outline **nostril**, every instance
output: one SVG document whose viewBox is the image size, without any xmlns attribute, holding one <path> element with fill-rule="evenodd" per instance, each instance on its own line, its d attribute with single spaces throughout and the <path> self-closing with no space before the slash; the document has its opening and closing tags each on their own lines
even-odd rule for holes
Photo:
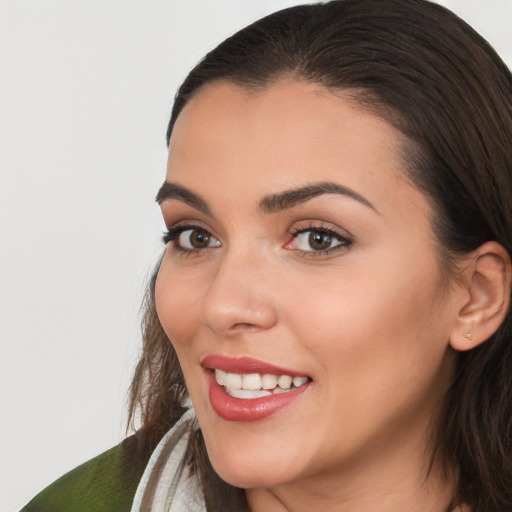
<svg viewBox="0 0 512 512">
<path fill-rule="evenodd" d="M 254 324 L 248 323 L 237 323 L 232 326 L 232 328 L 233 330 L 238 328 L 243 329 L 256 329 L 259 327 Z"/>
</svg>

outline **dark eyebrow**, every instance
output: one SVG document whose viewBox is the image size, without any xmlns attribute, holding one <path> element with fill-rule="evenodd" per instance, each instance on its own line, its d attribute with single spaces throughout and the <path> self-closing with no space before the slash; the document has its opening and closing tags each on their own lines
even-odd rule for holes
<svg viewBox="0 0 512 512">
<path fill-rule="evenodd" d="M 313 198 L 326 194 L 340 194 L 354 199 L 378 213 L 375 207 L 365 198 L 350 188 L 331 182 L 321 182 L 267 196 L 260 201 L 260 209 L 266 213 L 272 213 L 299 205 Z"/>
<path fill-rule="evenodd" d="M 159 205 L 164 201 L 170 199 L 174 199 L 182 201 L 202 212 L 208 215 L 211 215 L 211 211 L 206 202 L 203 198 L 186 188 L 171 182 L 165 181 L 159 190 L 156 197 L 156 201 Z"/>
<path fill-rule="evenodd" d="M 350 197 L 354 199 L 378 213 L 375 207 L 365 198 L 356 192 L 349 188 L 332 182 L 321 182 L 294 189 L 266 196 L 260 202 L 259 207 L 265 213 L 273 213 L 299 205 L 309 200 L 324 194 L 338 194 Z M 176 199 L 184 202 L 208 215 L 211 215 L 210 208 L 204 199 L 200 196 L 186 188 L 171 182 L 165 181 L 159 190 L 156 197 L 156 201 L 159 205 L 164 201 L 170 199 Z"/>
</svg>

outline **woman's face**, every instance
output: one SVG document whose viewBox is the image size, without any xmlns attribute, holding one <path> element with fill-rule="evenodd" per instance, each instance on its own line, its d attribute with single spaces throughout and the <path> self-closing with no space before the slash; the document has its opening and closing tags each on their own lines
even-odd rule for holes
<svg viewBox="0 0 512 512">
<path fill-rule="evenodd" d="M 457 285 L 449 285 L 439 267 L 430 223 L 431 209 L 424 195 L 409 184 L 399 155 L 403 140 L 399 132 L 386 123 L 318 85 L 283 80 L 255 93 L 221 81 L 202 88 L 180 114 L 171 137 L 166 184 L 161 191 L 163 216 L 171 232 L 156 284 L 157 311 L 164 329 L 176 349 L 214 468 L 226 481 L 241 487 L 264 487 L 323 481 L 346 474 L 355 479 L 362 467 L 367 475 L 379 464 L 384 468 L 401 466 L 405 480 L 409 473 L 428 464 L 427 435 L 439 402 L 452 377 L 453 359 L 447 343 L 457 310 Z M 213 370 L 219 371 L 220 385 Z"/>
</svg>

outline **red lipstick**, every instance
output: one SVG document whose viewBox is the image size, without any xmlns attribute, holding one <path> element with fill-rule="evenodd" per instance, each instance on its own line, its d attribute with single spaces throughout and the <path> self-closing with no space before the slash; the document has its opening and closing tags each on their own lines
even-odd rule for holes
<svg viewBox="0 0 512 512">
<path fill-rule="evenodd" d="M 250 422 L 263 420 L 269 417 L 297 401 L 309 387 L 309 382 L 299 387 L 283 393 L 273 394 L 265 397 L 250 399 L 236 398 L 229 395 L 222 386 L 218 384 L 213 369 L 219 369 L 229 373 L 249 374 L 253 373 L 298 376 L 304 376 L 305 374 L 271 365 L 264 362 L 249 358 L 235 358 L 217 355 L 208 355 L 200 362 L 204 368 L 209 389 L 209 399 L 213 409 L 223 420 L 238 422 Z"/>
<path fill-rule="evenodd" d="M 204 368 L 211 369 L 219 369 L 231 373 L 249 374 L 254 373 L 281 375 L 300 376 L 307 376 L 307 374 L 277 366 L 255 359 L 244 357 L 237 358 L 220 355 L 208 355 L 201 360 L 201 364 Z"/>
</svg>

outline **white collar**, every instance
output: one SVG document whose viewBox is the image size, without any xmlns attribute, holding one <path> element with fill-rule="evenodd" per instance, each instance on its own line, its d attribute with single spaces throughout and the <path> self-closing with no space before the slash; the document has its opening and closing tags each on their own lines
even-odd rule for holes
<svg viewBox="0 0 512 512">
<path fill-rule="evenodd" d="M 185 456 L 191 431 L 196 423 L 195 412 L 192 406 L 164 436 L 152 454 L 137 489 L 131 510 L 131 512 L 181 512 L 185 511 L 194 512 L 207 512 L 201 487 L 195 475 L 191 475 Z"/>
</svg>

